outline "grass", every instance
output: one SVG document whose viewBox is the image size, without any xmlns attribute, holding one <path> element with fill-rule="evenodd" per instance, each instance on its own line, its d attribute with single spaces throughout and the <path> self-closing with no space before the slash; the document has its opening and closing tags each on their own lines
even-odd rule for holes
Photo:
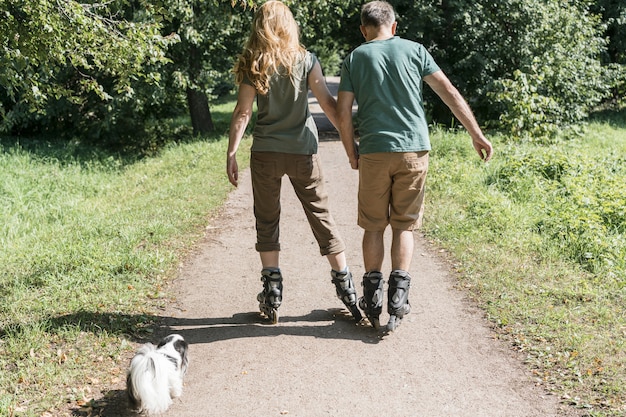
<svg viewBox="0 0 626 417">
<path fill-rule="evenodd" d="M 166 285 L 190 247 L 202 236 L 204 229 L 231 189 L 225 174 L 226 141 L 223 136 L 232 107 L 231 103 L 212 109 L 220 132 L 213 138 L 168 145 L 155 156 L 139 160 L 43 141 L 16 142 L 4 140 L 0 154 L 0 264 L 4 266 L 0 272 L 0 415 L 39 416 L 47 409 L 57 409 L 68 403 L 80 406 L 99 394 L 94 392 L 96 385 L 113 386 L 124 377 L 127 356 L 134 348 L 133 342 L 148 338 L 158 316 L 154 313 L 167 302 Z M 245 145 L 239 159 L 244 167 L 246 163 Z"/>
<path fill-rule="evenodd" d="M 505 338 L 523 353 L 538 382 L 560 395 L 563 400 L 596 416 L 623 415 L 626 411 L 626 218 L 626 168 L 623 157 L 626 153 L 626 130 L 623 123 L 604 120 L 590 124 L 584 137 L 550 145 L 530 143 L 505 143 L 503 138 L 495 138 L 496 157 L 489 165 L 481 164 L 467 145 L 467 135 L 438 132 L 434 135 L 425 223 L 425 231 L 428 237 L 451 252 L 461 285 L 468 290 L 485 310 L 501 337 Z"/>
<path fill-rule="evenodd" d="M 168 284 L 188 252 L 199 239 L 231 189 L 224 171 L 227 140 L 224 136 L 233 102 L 211 109 L 219 127 L 214 137 L 172 144 L 141 160 L 43 140 L 0 142 L 0 264 L 0 416 L 39 416 L 71 407 L 88 406 L 103 395 L 101 389 L 122 384 L 127 361 L 136 343 L 149 339 L 162 307 L 168 303 Z M 470 292 L 486 312 L 499 336 L 524 354 L 537 382 L 554 391 L 566 402 L 586 410 L 590 416 L 623 415 L 626 410 L 626 294 L 624 225 L 626 120 L 622 115 L 603 115 L 589 125 L 585 137 L 546 145 L 530 142 L 507 143 L 503 137 L 494 137 L 497 155 L 487 166 L 480 162 L 469 145 L 467 134 L 434 131 L 425 226 L 426 237 L 449 251 L 461 287 Z M 239 154 L 240 166 L 247 166 L 244 148 Z"/>
</svg>

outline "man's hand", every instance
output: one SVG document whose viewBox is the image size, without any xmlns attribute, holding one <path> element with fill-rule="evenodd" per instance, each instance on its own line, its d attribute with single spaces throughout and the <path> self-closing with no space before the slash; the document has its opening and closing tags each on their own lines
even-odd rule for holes
<svg viewBox="0 0 626 417">
<path fill-rule="evenodd" d="M 491 158 L 493 153 L 493 149 L 492 145 L 489 140 L 488 140 L 483 136 L 472 140 L 474 149 L 476 150 L 479 156 L 484 162 L 488 162 Z"/>
<path fill-rule="evenodd" d="M 358 143 L 354 140 L 354 154 L 353 156 L 349 156 L 349 161 L 352 168 L 353 169 L 357 170 L 359 166 L 359 147 Z"/>
</svg>

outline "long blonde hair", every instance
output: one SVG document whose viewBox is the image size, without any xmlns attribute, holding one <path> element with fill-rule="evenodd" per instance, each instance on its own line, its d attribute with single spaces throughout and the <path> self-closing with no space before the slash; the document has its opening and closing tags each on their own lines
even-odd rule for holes
<svg viewBox="0 0 626 417">
<path fill-rule="evenodd" d="M 300 43 L 298 26 L 289 8 L 280 1 L 273 0 L 265 3 L 256 11 L 253 21 L 250 36 L 242 52 L 239 56 L 234 68 L 236 83 L 240 84 L 245 77 L 250 80 L 258 93 L 264 95 L 268 93 L 270 77 L 275 73 L 291 77 L 293 82 L 292 70 L 297 63 L 302 60 L 306 50 Z"/>
</svg>

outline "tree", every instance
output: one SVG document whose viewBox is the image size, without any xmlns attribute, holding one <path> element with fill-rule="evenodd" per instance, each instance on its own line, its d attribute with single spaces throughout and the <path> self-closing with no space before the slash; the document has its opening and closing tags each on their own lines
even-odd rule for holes
<svg viewBox="0 0 626 417">
<path fill-rule="evenodd" d="M 549 135 L 567 126 L 575 125 L 583 120 L 591 109 L 605 97 L 609 81 L 599 59 L 606 46 L 602 37 L 603 27 L 601 19 L 589 12 L 590 0 L 504 0 L 496 2 L 489 0 L 427 0 L 415 2 L 403 0 L 395 2 L 399 15 L 399 32 L 405 36 L 423 42 L 454 83 L 467 98 L 479 119 L 495 127 L 501 127 L 514 134 Z M 452 117 L 444 105 L 432 95 L 427 95 L 434 120 L 447 124 Z"/>
<path fill-rule="evenodd" d="M 92 4 L 81 4 L 72 0 L 57 1 L 49 0 L 1 0 L 0 41 L 2 45 L 0 52 L 0 113 L 3 117 L 0 127 L 0 131 L 8 132 L 27 128 L 38 121 L 42 123 L 53 122 L 56 115 L 66 119 L 73 117 L 62 110 L 72 108 L 79 112 L 84 109 L 84 114 L 75 117 L 89 117 L 89 110 L 85 106 L 91 96 L 105 102 L 110 101 L 114 95 L 130 98 L 133 94 L 132 84 L 135 79 L 154 84 L 159 80 L 159 72 L 150 71 L 166 61 L 165 48 L 176 39 L 160 36 L 159 26 L 151 22 L 139 21 L 133 22 L 116 18 L 116 3 Z"/>
<path fill-rule="evenodd" d="M 56 130 L 102 142 L 149 145 L 155 136 L 168 139 L 167 119 L 189 112 L 194 134 L 202 134 L 214 129 L 210 108 L 211 99 L 232 89 L 231 68 L 248 35 L 254 10 L 262 0 L 176 0 L 165 2 L 146 0 L 115 0 L 105 3 L 80 3 L 75 0 L 0 0 L 0 132 L 22 133 Z M 391 0 L 398 14 L 398 34 L 423 43 L 466 98 L 481 121 L 514 133 L 551 134 L 564 126 L 577 124 L 612 89 L 614 97 L 623 97 L 626 84 L 624 30 L 626 19 L 623 2 L 612 0 L 417 0 Z M 319 57 L 326 74 L 337 74 L 345 55 L 363 41 L 358 29 L 361 0 L 318 0 L 304 2 L 285 0 L 301 27 L 302 43 Z M 426 88 L 427 107 L 434 122 L 448 124 L 452 117 L 447 108 Z"/>
<path fill-rule="evenodd" d="M 94 140 L 121 143 L 152 141 L 149 137 L 162 128 L 163 119 L 177 114 L 181 108 L 188 107 L 195 133 L 204 133 L 213 129 L 209 105 L 209 95 L 230 79 L 229 71 L 242 45 L 250 21 L 252 0 L 216 0 L 208 1 L 153 3 L 142 0 L 116 0 L 103 4 L 82 4 L 72 0 L 1 0 L 4 15 L 0 22 L 0 35 L 4 43 L 0 58 L 0 94 L 0 109 L 3 119 L 0 129 L 5 132 L 34 131 L 61 129 Z"/>
<path fill-rule="evenodd" d="M 574 1 L 565 2 L 556 1 L 546 2 L 528 2 L 523 11 L 528 23 L 522 26 L 520 35 L 522 51 L 528 51 L 518 56 L 517 68 L 506 74 L 502 74 L 494 83 L 487 96 L 501 106 L 500 125 L 520 136 L 530 132 L 533 136 L 552 135 L 568 127 L 580 124 L 594 107 L 607 97 L 610 85 L 610 78 L 602 65 L 601 56 L 606 47 L 606 40 L 602 37 L 603 23 L 599 17 L 589 12 L 589 1 Z"/>
<path fill-rule="evenodd" d="M 603 57 L 604 64 L 608 66 L 611 70 L 610 74 L 613 76 L 612 91 L 613 100 L 618 101 L 626 102 L 626 2 L 619 0 L 596 0 L 591 7 L 591 11 L 602 16 L 602 20 L 606 23 L 606 28 L 605 35 L 609 41 L 606 53 Z"/>
<path fill-rule="evenodd" d="M 209 98 L 210 94 L 219 95 L 225 85 L 232 84 L 230 71 L 234 63 L 236 55 L 241 49 L 251 21 L 253 2 L 235 2 L 220 0 L 194 0 L 187 2 L 169 2 L 163 5 L 161 11 L 164 24 L 164 33 L 175 32 L 182 42 L 171 46 L 167 54 L 173 63 L 165 69 L 171 77 L 177 80 L 177 84 L 184 90 L 195 135 L 213 131 L 213 123 L 209 106 Z"/>
<path fill-rule="evenodd" d="M 318 58 L 325 73 L 329 75 L 338 75 L 340 70 L 343 57 L 353 48 L 362 42 L 362 38 L 359 29 L 359 17 L 361 1 L 353 0 L 319 0 L 315 1 L 285 1 L 292 11 L 301 28 L 301 40 L 307 49 L 315 53 Z"/>
</svg>

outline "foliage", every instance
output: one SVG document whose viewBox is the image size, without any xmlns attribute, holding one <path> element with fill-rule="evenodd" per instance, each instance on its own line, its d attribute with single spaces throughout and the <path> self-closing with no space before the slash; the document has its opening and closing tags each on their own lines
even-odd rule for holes
<svg viewBox="0 0 626 417">
<path fill-rule="evenodd" d="M 609 44 L 606 53 L 606 61 L 613 63 L 626 64 L 626 3 L 618 0 L 597 0 L 592 3 L 591 8 L 593 12 L 602 16 L 602 20 L 607 23 L 606 34 L 609 39 Z"/>
<path fill-rule="evenodd" d="M 601 26 L 599 20 L 583 10 L 576 7 L 563 6 L 558 2 L 547 4 L 530 15 L 530 21 L 535 23 L 527 28 L 528 43 L 532 45 L 531 55 L 522 60 L 511 78 L 501 78 L 494 83 L 494 90 L 487 95 L 497 103 L 504 105 L 500 119 L 503 128 L 519 136 L 535 137 L 555 134 L 567 127 L 579 124 L 600 101 L 606 97 L 610 85 L 605 71 L 602 67 L 599 58 L 604 46 L 604 40 L 598 36 Z"/>
<path fill-rule="evenodd" d="M 316 54 L 319 59 L 325 74 L 338 76 L 342 60 L 352 46 L 346 34 L 351 32 L 360 34 L 358 27 L 359 23 L 355 19 L 360 13 L 360 1 L 352 0 L 319 0 L 306 2 L 298 1 L 285 1 L 292 11 L 301 28 L 301 41 L 310 50 Z"/>
<path fill-rule="evenodd" d="M 262 0 L 227 0 L 155 2 L 148 0 L 116 0 L 104 3 L 46 0 L 0 0 L 0 115 L 0 132 L 25 135 L 34 132 L 63 132 L 67 137 L 116 146 L 120 149 L 154 150 L 169 136 L 186 135 L 188 128 L 180 127 L 170 132 L 171 121 L 190 110 L 190 92 L 198 93 L 212 101 L 233 88 L 230 69 L 248 33 L 252 13 Z M 613 0 L 505 0 L 497 2 L 486 0 L 391 0 L 398 14 L 398 35 L 423 42 L 466 98 L 483 124 L 503 129 L 514 136 L 550 136 L 580 123 L 599 102 L 608 98 L 616 105 L 626 96 L 626 64 L 624 60 L 625 5 Z M 300 25 L 304 45 L 318 55 L 326 74 L 337 74 L 343 57 L 363 40 L 358 28 L 361 0 L 320 0 L 304 2 L 286 0 Z M 425 98 L 433 121 L 447 125 L 453 116 L 441 101 L 427 88 Z"/>
<path fill-rule="evenodd" d="M 252 4 L 248 1 L 221 1 L 189 3 L 171 2 L 161 6 L 141 0 L 135 1 L 120 0 L 103 4 L 81 4 L 72 0 L 61 2 L 42 0 L 29 0 L 25 3 L 11 0 L 2 0 L 7 2 L 6 20 L 0 26 L 2 38 L 7 39 L 4 54 L 0 59 L 0 69 L 0 90 L 7 93 L 0 108 L 4 117 L 0 128 L 6 132 L 25 134 L 35 131 L 69 132 L 69 137 L 81 136 L 83 140 L 142 150 L 158 147 L 167 131 L 168 119 L 180 116 L 186 107 L 185 90 L 194 89 L 209 92 L 225 83 L 233 57 L 233 50 L 240 47 L 245 14 L 235 12 Z"/>
<path fill-rule="evenodd" d="M 606 64 L 610 71 L 609 73 L 612 77 L 611 84 L 612 99 L 618 107 L 626 102 L 626 3 L 618 0 L 595 0 L 591 6 L 591 10 L 602 17 L 602 21 L 606 23 L 606 29 L 604 34 L 608 39 L 608 45 L 606 50 L 602 57 L 602 61 Z"/>
<path fill-rule="evenodd" d="M 138 16 L 132 21 L 117 19 L 116 15 L 120 2 L 81 4 L 75 1 L 27 0 L 2 0 L 0 26 L 0 37 L 2 44 L 0 55 L 0 111 L 3 116 L 0 131 L 20 131 L 37 123 L 45 129 L 79 120 L 89 123 L 93 117 L 93 100 L 110 105 L 114 97 L 123 102 L 133 101 L 134 87 L 138 82 L 154 86 L 161 78 L 157 67 L 166 62 L 164 51 L 176 39 L 163 37 L 158 32 L 159 26 Z"/>
<path fill-rule="evenodd" d="M 453 82 L 466 97 L 480 120 L 492 126 L 498 126 L 517 136 L 530 135 L 550 135 L 569 125 L 579 123 L 604 96 L 608 86 L 607 75 L 603 70 L 599 58 L 606 45 L 600 35 L 602 30 L 601 22 L 587 11 L 588 2 L 575 0 L 566 1 L 518 0 L 498 1 L 479 0 L 475 1 L 410 2 L 397 1 L 401 34 L 424 43 Z M 446 124 L 451 116 L 443 104 L 431 94 L 427 98 L 433 108 L 433 116 L 436 121 Z"/>
<path fill-rule="evenodd" d="M 182 41 L 170 47 L 167 55 L 173 63 L 164 69 L 177 81 L 171 92 L 184 91 L 188 88 L 211 92 L 220 95 L 228 90 L 219 89 L 223 84 L 233 83 L 230 74 L 234 61 L 234 52 L 241 48 L 251 22 L 251 9 L 232 8 L 230 1 L 211 0 L 213 1 L 166 2 L 160 10 L 161 18 L 165 23 L 163 29 L 163 33 L 176 33 Z"/>
</svg>

